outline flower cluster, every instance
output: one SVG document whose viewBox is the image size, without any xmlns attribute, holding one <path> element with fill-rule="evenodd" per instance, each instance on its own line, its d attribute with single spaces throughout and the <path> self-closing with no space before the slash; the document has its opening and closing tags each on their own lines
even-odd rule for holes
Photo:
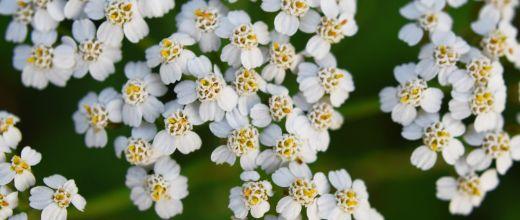
<svg viewBox="0 0 520 220">
<path fill-rule="evenodd" d="M 270 210 L 269 199 L 274 193 L 273 186 L 285 187 L 289 195 L 278 202 L 275 211 L 286 219 L 297 218 L 303 206 L 307 208 L 307 216 L 312 219 L 354 218 L 359 219 L 383 219 L 370 205 L 365 185 L 361 180 L 352 181 L 345 170 L 331 171 L 327 179 L 323 173 L 312 174 L 308 165 L 316 161 L 318 153 L 326 151 L 330 142 L 329 131 L 341 128 L 344 119 L 337 110 L 354 90 L 353 77 L 348 71 L 337 66 L 331 47 L 356 33 L 358 28 L 355 19 L 357 4 L 355 0 L 265 0 L 258 3 L 263 11 L 276 14 L 273 24 L 253 20 L 244 10 L 228 10 L 229 4 L 214 0 L 190 0 L 181 6 L 181 12 L 175 16 L 177 31 L 146 50 L 142 61 L 127 62 L 123 70 L 128 82 L 116 89 L 109 87 L 98 93 L 92 92 L 79 101 L 78 110 L 72 115 L 76 132 L 84 135 L 85 145 L 92 148 L 106 147 L 110 139 L 107 131 L 118 125 L 131 127 L 131 135 L 118 137 L 113 141 L 116 155 L 131 164 L 126 176 L 126 184 L 131 190 L 131 199 L 140 210 L 147 210 L 153 205 L 160 218 L 170 218 L 181 213 L 183 208 L 182 201 L 188 194 L 188 179 L 181 175 L 180 167 L 172 158 L 175 152 L 190 154 L 202 147 L 202 139 L 195 131 L 195 127 L 206 124 L 215 136 L 223 139 L 222 145 L 215 147 L 209 159 L 217 164 L 234 164 L 238 160 L 244 172 L 241 178 L 245 184 L 231 190 L 229 206 L 236 218 L 246 218 L 251 210 L 251 216 L 261 218 Z M 0 14 L 13 16 L 5 34 L 6 40 L 20 44 L 14 48 L 13 66 L 20 71 L 23 85 L 44 90 L 49 84 L 64 87 L 71 77 L 82 78 L 89 73 L 95 80 L 103 81 L 116 71 L 115 63 L 122 61 L 122 44 L 139 42 L 150 33 L 146 19 L 161 17 L 168 13 L 175 5 L 173 0 L 0 0 Z M 21 138 L 20 132 L 15 126 L 19 119 L 4 112 L 0 116 L 0 160 L 5 161 L 9 155 L 12 161 L 0 165 L 0 185 L 13 184 L 18 191 L 25 191 L 36 183 L 30 169 L 40 161 L 42 155 L 30 148 L 24 148 L 20 156 L 11 156 Z M 43 210 L 42 219 L 66 219 L 66 209 L 71 203 L 82 211 L 86 203 L 78 193 L 74 181 L 56 175 L 43 179 L 48 187 L 35 187 L 31 189 L 30 207 Z M 2 201 L 10 211 L 16 207 L 15 196 L 6 187 L 2 187 Z M 298 48 L 291 43 L 291 39 L 299 30 L 308 40 L 304 47 Z M 297 90 L 291 91 L 284 85 L 288 74 L 296 75 Z M 72 21 L 71 36 L 62 35 L 60 24 L 67 19 Z M 273 185 L 268 180 L 260 180 L 260 172 L 272 176 Z M 13 212 L 1 210 L 2 218 L 8 218 Z M 212 60 L 210 54 L 195 54 L 217 52 L 218 56 Z M 329 182 L 337 191 L 329 194 Z M 167 93 L 175 95 L 169 101 L 166 97 Z M 26 43 L 29 34 L 31 43 Z"/>
<path fill-rule="evenodd" d="M 18 145 L 22 139 L 22 134 L 18 128 L 19 118 L 14 115 L 4 111 L 0 111 L 0 219 L 19 220 L 27 220 L 26 210 L 19 208 L 19 194 L 28 190 L 31 194 L 27 202 L 30 207 L 36 210 L 42 210 L 41 217 L 42 220 L 63 220 L 67 218 L 67 208 L 72 205 L 82 212 L 86 205 L 86 201 L 82 196 L 78 194 L 78 189 L 74 180 L 69 180 L 62 176 L 57 174 L 44 178 L 43 181 L 46 186 L 37 186 L 33 187 L 36 183 L 36 179 L 32 171 L 32 167 L 40 163 L 43 156 L 31 147 L 27 146 L 22 149 L 20 154 L 15 153 Z M 20 213 L 13 215 L 16 212 Z"/>
<path fill-rule="evenodd" d="M 403 126 L 402 135 L 407 140 L 422 140 L 422 144 L 414 150 L 411 156 L 411 164 L 422 170 L 428 170 L 435 165 L 439 153 L 447 164 L 453 165 L 459 178 L 443 177 L 437 181 L 437 198 L 450 201 L 449 211 L 453 214 L 469 215 L 474 207 L 478 207 L 487 192 L 494 189 L 498 184 L 497 174 L 504 175 L 511 166 L 513 161 L 520 160 L 520 135 L 511 136 L 503 129 L 504 121 L 502 114 L 505 108 L 506 98 L 506 83 L 503 77 L 504 69 L 500 61 L 502 55 L 519 68 L 520 55 L 519 51 L 520 45 L 516 39 L 517 30 L 511 22 L 514 16 L 514 11 L 518 4 L 518 0 L 486 0 L 480 11 L 477 21 L 472 23 L 471 28 L 479 37 L 478 47 L 473 47 L 461 37 L 456 35 L 451 29 L 453 19 L 444 11 L 446 6 L 459 7 L 465 4 L 466 0 L 413 0 L 401 9 L 402 16 L 414 21 L 402 27 L 398 37 L 409 45 L 415 45 L 425 38 L 427 42 L 421 49 L 418 62 L 399 65 L 394 70 L 394 76 L 399 83 L 397 87 L 385 87 L 380 93 L 381 111 L 390 113 L 393 121 Z M 444 94 L 447 90 L 452 97 L 443 107 Z M 463 142 L 475 147 L 467 153 Z M 436 84 L 443 88 L 435 88 Z"/>
</svg>

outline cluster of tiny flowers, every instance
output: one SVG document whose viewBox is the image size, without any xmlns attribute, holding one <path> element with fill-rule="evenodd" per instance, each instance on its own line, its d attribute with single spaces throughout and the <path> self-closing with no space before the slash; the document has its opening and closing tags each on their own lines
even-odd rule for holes
<svg viewBox="0 0 520 220">
<path fill-rule="evenodd" d="M 516 38 L 517 29 L 511 24 L 519 0 L 486 0 L 478 16 L 478 20 L 471 24 L 471 28 L 480 37 L 480 44 L 475 47 L 470 46 L 464 39 L 452 32 L 452 18 L 444 11 L 447 6 L 459 7 L 465 4 L 466 0 L 413 0 L 400 10 L 401 16 L 414 21 L 402 27 L 398 38 L 412 46 L 423 40 L 427 42 L 421 49 L 418 62 L 399 65 L 394 70 L 395 79 L 399 82 L 398 87 L 386 87 L 379 93 L 382 112 L 389 112 L 393 121 L 403 126 L 401 135 L 407 140 L 422 140 L 422 144 L 414 150 L 411 156 L 411 164 L 421 170 L 429 170 L 435 165 L 439 153 L 447 164 L 454 166 L 459 178 L 443 177 L 437 181 L 437 197 L 442 200 L 450 201 L 449 209 L 452 214 L 469 215 L 474 207 L 478 207 L 487 192 L 493 190 L 498 184 L 498 174 L 504 175 L 514 162 L 520 160 L 520 135 L 510 136 L 503 128 L 505 123 L 501 113 L 505 110 L 506 96 L 506 84 L 503 77 L 504 69 L 499 59 L 503 56 L 518 67 L 520 59 L 519 44 Z M 443 110 L 444 91 L 449 91 L 451 98 Z M 473 147 L 468 153 L 463 143 Z M 439 84 L 443 89 L 433 87 Z"/>
<path fill-rule="evenodd" d="M 32 172 L 32 167 L 40 163 L 42 158 L 41 154 L 29 146 L 24 147 L 19 155 L 15 152 L 22 139 L 22 134 L 18 128 L 19 118 L 12 114 L 4 111 L 0 111 L 0 219 L 17 220 L 28 220 L 26 210 L 19 208 L 19 194 L 28 190 L 30 193 L 27 203 L 32 208 L 36 210 L 42 210 L 41 217 L 42 220 L 63 220 L 67 219 L 67 209 L 71 204 L 80 211 L 83 211 L 86 205 L 86 201 L 82 196 L 78 194 L 78 189 L 74 180 L 68 180 L 63 176 L 56 174 L 42 179 L 46 186 L 34 186 L 37 180 Z"/>
<path fill-rule="evenodd" d="M 215 136 L 222 139 L 222 145 L 215 146 L 210 158 L 214 163 L 234 165 L 237 160 L 244 172 L 241 176 L 244 185 L 231 189 L 229 206 L 235 218 L 246 218 L 250 213 L 253 218 L 272 218 L 264 215 L 270 211 L 269 199 L 274 193 L 273 186 L 284 188 L 289 194 L 278 202 L 275 211 L 284 219 L 295 219 L 306 206 L 308 219 L 345 219 L 376 220 L 384 218 L 369 203 L 365 184 L 360 180 L 352 180 L 345 170 L 329 172 L 328 180 L 323 173 L 312 174 L 308 165 L 316 161 L 318 152 L 326 152 L 330 142 L 329 131 L 339 129 L 343 122 L 343 117 L 336 109 L 344 104 L 354 90 L 353 77 L 347 70 L 337 67 L 335 57 L 331 52 L 331 46 L 356 33 L 358 28 L 354 19 L 357 5 L 355 0 L 264 0 L 259 7 L 265 12 L 277 12 L 271 32 L 267 23 L 252 20 L 246 11 L 228 9 L 226 5 L 218 0 L 190 0 L 181 6 L 181 11 L 175 17 L 177 31 L 145 50 L 145 60 L 125 63 L 124 73 L 128 80 L 119 90 L 107 88 L 98 93 L 91 92 L 81 100 L 73 117 L 76 132 L 84 135 L 86 147 L 101 148 L 109 145 L 107 130 L 121 124 L 131 128 L 131 135 L 116 137 L 114 143 L 116 156 L 124 159 L 131 165 L 126 176 L 126 184 L 131 190 L 130 197 L 139 210 L 147 210 L 153 205 L 158 216 L 166 220 L 183 212 L 183 200 L 188 194 L 188 179 L 180 174 L 180 166 L 172 158 L 176 152 L 186 155 L 202 148 L 202 139 L 195 131 L 195 127 L 206 124 Z M 68 0 L 64 10 L 67 18 L 75 19 L 73 26 L 74 39 L 82 46 L 76 47 L 72 39 L 63 39 L 68 51 L 78 54 L 70 63 L 72 67 L 83 66 L 73 74 L 80 76 L 100 69 L 84 59 L 99 60 L 100 54 L 107 52 L 105 47 L 109 47 L 110 68 L 102 68 L 114 72 L 113 63 L 121 59 L 120 50 L 121 41 L 126 37 L 132 43 L 137 42 L 149 33 L 144 17 L 161 17 L 173 7 L 173 1 L 89 0 Z M 311 35 L 305 47 L 299 52 L 290 39 L 298 30 Z M 291 93 L 283 84 L 288 73 L 296 75 L 298 90 Z M 194 51 L 219 53 L 218 60 L 212 60 L 206 55 L 197 55 Z M 267 180 L 261 180 L 258 171 L 272 176 L 274 186 Z M 166 101 L 164 96 L 172 92 L 175 98 Z M 97 31 L 93 20 L 103 20 Z M 329 193 L 329 181 L 337 191 Z"/>
</svg>

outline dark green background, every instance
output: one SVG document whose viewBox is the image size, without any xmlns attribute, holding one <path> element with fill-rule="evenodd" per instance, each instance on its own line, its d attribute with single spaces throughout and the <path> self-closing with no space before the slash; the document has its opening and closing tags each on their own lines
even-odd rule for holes
<svg viewBox="0 0 520 220">
<path fill-rule="evenodd" d="M 454 174 L 452 170 L 442 162 L 429 172 L 421 172 L 410 165 L 409 156 L 418 142 L 409 142 L 400 137 L 400 127 L 391 122 L 389 115 L 380 113 L 377 94 L 383 87 L 396 85 L 391 71 L 395 65 L 416 60 L 419 47 L 408 47 L 397 39 L 398 29 L 408 21 L 398 15 L 398 10 L 408 0 L 359 0 L 356 19 L 360 28 L 358 34 L 333 46 L 339 65 L 353 73 L 356 90 L 341 110 L 347 120 L 342 129 L 332 133 L 332 141 L 328 151 L 319 155 L 319 160 L 311 166 L 314 172 L 346 168 L 354 178 L 363 178 L 369 188 L 371 204 L 389 219 L 461 219 L 448 214 L 448 203 L 435 199 L 435 181 L 441 176 Z M 14 70 L 11 63 L 13 44 L 0 40 L 0 108 L 18 115 L 23 121 L 19 124 L 24 136 L 21 145 L 29 145 L 43 153 L 43 162 L 34 168 L 39 185 L 42 177 L 57 173 L 76 180 L 82 194 L 88 199 L 86 213 L 70 212 L 70 219 L 157 219 L 153 210 L 139 212 L 129 199 L 129 191 L 124 185 L 127 163 L 115 157 L 112 142 L 117 134 L 128 134 L 127 128 L 120 128 L 110 132 L 110 144 L 105 149 L 87 149 L 83 142 L 83 136 L 75 134 L 71 117 L 77 106 L 77 101 L 90 91 L 98 92 L 105 87 L 112 86 L 119 90 L 125 81 L 122 71 L 123 61 L 118 64 L 117 72 L 104 82 L 94 81 L 89 75 L 82 80 L 72 79 L 66 88 L 49 87 L 43 91 L 26 88 L 21 84 L 20 73 Z M 196 129 L 203 139 L 202 149 L 187 156 L 175 153 L 174 157 L 182 166 L 182 174 L 188 176 L 190 196 L 183 200 L 185 212 L 176 219 L 228 219 L 232 212 L 227 208 L 229 188 L 239 184 L 239 167 L 217 166 L 208 159 L 218 141 L 208 133 L 207 125 Z M 520 169 L 516 164 L 501 180 L 499 187 L 488 195 L 481 207 L 474 211 L 469 219 L 520 219 L 520 208 L 518 184 L 520 180 Z M 145 40 L 136 45 L 125 42 L 123 52 L 125 61 L 144 59 L 144 49 L 175 31 L 174 14 L 178 13 L 181 4 L 178 0 L 175 11 L 160 19 L 152 19 L 147 22 L 151 25 L 151 35 Z M 469 24 L 476 16 L 480 3 L 473 2 L 460 9 L 449 9 L 455 21 L 454 30 L 475 45 L 479 40 L 470 31 Z M 509 87 L 509 97 L 506 118 L 509 131 L 519 133 L 514 117 L 519 108 L 517 93 L 518 71 L 507 64 L 506 73 Z M 254 20 L 265 20 L 271 27 L 275 14 L 260 12 L 259 3 L 252 3 L 246 0 L 240 0 L 231 8 L 241 8 L 250 12 Z M 309 35 L 297 34 L 291 41 L 302 49 Z M 10 18 L 0 16 L 0 25 L 3 33 Z M 70 22 L 64 22 L 60 28 L 60 33 L 69 33 Z M 294 75 L 288 79 L 294 89 Z M 273 214 L 275 201 L 270 212 Z"/>
</svg>

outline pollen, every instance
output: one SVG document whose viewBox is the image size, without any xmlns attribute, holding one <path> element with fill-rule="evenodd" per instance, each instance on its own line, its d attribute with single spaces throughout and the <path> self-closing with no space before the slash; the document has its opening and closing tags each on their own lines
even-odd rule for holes
<svg viewBox="0 0 520 220">
<path fill-rule="evenodd" d="M 306 179 L 301 178 L 297 178 L 289 187 L 289 195 L 293 197 L 294 200 L 302 205 L 307 206 L 311 205 L 314 201 L 315 200 L 317 195 L 318 195 L 318 191 L 316 185 L 312 182 Z"/>
</svg>

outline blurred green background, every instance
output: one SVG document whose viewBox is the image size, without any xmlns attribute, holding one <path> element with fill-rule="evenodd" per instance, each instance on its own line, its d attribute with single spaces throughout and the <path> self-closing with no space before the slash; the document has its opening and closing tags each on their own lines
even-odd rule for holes
<svg viewBox="0 0 520 220">
<path fill-rule="evenodd" d="M 341 110 L 347 120 L 341 130 L 332 133 L 332 142 L 328 151 L 319 155 L 319 160 L 310 166 L 315 172 L 346 168 L 354 178 L 361 178 L 365 180 L 369 190 L 371 203 L 388 219 L 462 219 L 448 214 L 448 203 L 435 199 L 435 181 L 441 176 L 454 174 L 453 169 L 440 162 L 434 169 L 423 173 L 409 164 L 409 155 L 420 142 L 409 142 L 400 137 L 400 127 L 392 122 L 389 115 L 380 113 L 377 94 L 383 87 L 396 85 L 391 71 L 395 65 L 416 60 L 419 47 L 408 47 L 397 39 L 398 29 L 408 21 L 398 15 L 398 9 L 409 0 L 359 0 L 356 19 L 360 28 L 358 34 L 332 47 L 340 66 L 352 72 L 357 89 Z M 80 189 L 80 193 L 86 197 L 88 202 L 85 214 L 71 211 L 68 219 L 158 219 L 153 210 L 139 212 L 129 199 L 129 191 L 124 185 L 127 163 L 115 157 L 112 142 L 117 135 L 128 134 L 130 130 L 120 127 L 110 132 L 109 145 L 103 149 L 87 149 L 84 145 L 82 135 L 75 134 L 71 117 L 77 106 L 77 101 L 90 91 L 98 92 L 105 87 L 112 86 L 119 90 L 125 81 L 122 69 L 124 63 L 120 62 L 116 73 L 104 82 L 100 83 L 88 76 L 80 80 L 73 78 L 65 88 L 49 87 L 43 91 L 25 88 L 20 82 L 20 73 L 14 70 L 11 63 L 14 45 L 0 39 L 0 108 L 18 115 L 23 121 L 19 124 L 24 136 L 21 146 L 29 145 L 43 153 L 43 162 L 34 168 L 39 184 L 43 184 L 41 178 L 56 173 L 75 179 Z M 238 166 L 216 165 L 208 159 L 217 142 L 208 131 L 207 126 L 196 128 L 203 138 L 203 149 L 186 156 L 175 152 L 174 157 L 182 166 L 182 174 L 188 177 L 190 194 L 184 201 L 184 213 L 176 219 L 228 219 L 232 213 L 227 209 L 229 188 L 240 184 Z M 499 187 L 488 195 L 480 208 L 476 209 L 468 219 L 520 219 L 520 191 L 517 186 L 520 181 L 520 166 L 516 165 L 501 180 Z M 185 1 L 177 1 L 175 10 L 163 18 L 147 20 L 151 27 L 151 35 L 135 46 L 125 41 L 123 53 L 125 61 L 144 60 L 144 49 L 175 31 L 174 16 Z M 475 17 L 481 3 L 472 2 L 462 8 L 449 10 L 455 21 L 454 30 L 475 45 L 479 40 L 470 31 L 469 24 Z M 506 76 L 509 86 L 508 108 L 506 114 L 507 130 L 516 134 L 519 130 L 514 116 L 519 109 L 517 91 L 518 71 L 506 63 Z M 230 8 L 240 8 L 250 12 L 253 20 L 265 20 L 271 27 L 275 14 L 260 12 L 259 2 L 253 3 L 245 0 L 241 0 Z M 308 35 L 298 34 L 291 40 L 300 50 L 305 45 Z M 11 17 L 0 17 L 2 35 Z M 60 33 L 69 34 L 70 22 L 64 22 L 60 28 Z M 294 89 L 294 75 L 287 80 Z M 274 212 L 274 201 L 270 213 Z"/>
</svg>

